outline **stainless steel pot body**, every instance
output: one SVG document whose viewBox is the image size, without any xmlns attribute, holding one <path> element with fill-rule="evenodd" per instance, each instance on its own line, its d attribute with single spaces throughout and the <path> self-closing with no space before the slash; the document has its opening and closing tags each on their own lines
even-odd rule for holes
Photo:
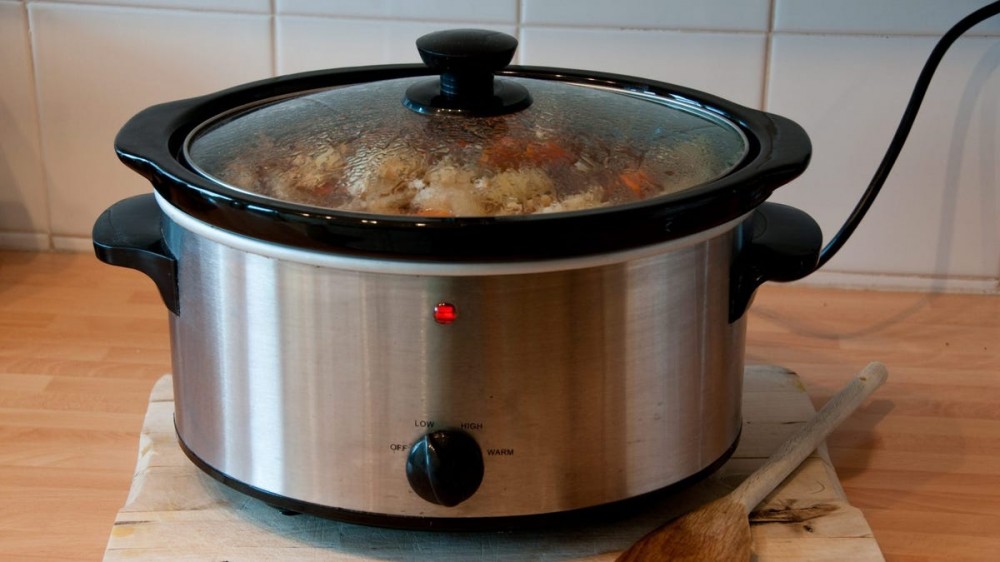
<svg viewBox="0 0 1000 562">
<path fill-rule="evenodd" d="M 664 244 L 598 256 L 537 262 L 462 264 L 352 258 L 264 243 L 219 229 L 186 215 L 161 199 L 167 245 L 177 259 L 179 311 L 171 317 L 177 431 L 188 452 L 213 471 L 268 495 L 360 513 L 439 518 L 475 518 L 544 514 L 601 505 L 658 490 L 696 474 L 726 455 L 739 436 L 745 317 L 730 321 L 730 268 L 740 241 L 740 220 Z M 468 499 L 450 507 L 425 501 L 408 484 L 406 466 L 412 443 L 437 428 L 458 431 L 472 437 L 482 450 L 482 482 Z M 453 305 L 457 315 L 451 324 L 438 323 L 433 312 L 440 302 Z"/>
</svg>

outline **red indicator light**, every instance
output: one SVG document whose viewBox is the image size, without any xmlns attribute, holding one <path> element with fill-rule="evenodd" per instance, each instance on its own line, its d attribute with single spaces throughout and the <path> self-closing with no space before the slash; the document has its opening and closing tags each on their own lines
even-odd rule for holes
<svg viewBox="0 0 1000 562">
<path fill-rule="evenodd" d="M 434 319 L 437 323 L 445 325 L 452 324 L 457 318 L 457 310 L 455 306 L 451 304 L 442 302 L 436 305 L 433 312 Z"/>
</svg>

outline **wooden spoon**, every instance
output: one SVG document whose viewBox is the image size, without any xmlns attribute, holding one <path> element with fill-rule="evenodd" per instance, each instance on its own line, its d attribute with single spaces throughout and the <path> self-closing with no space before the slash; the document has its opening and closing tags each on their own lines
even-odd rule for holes
<svg viewBox="0 0 1000 562">
<path fill-rule="evenodd" d="M 765 461 L 765 463 L 730 493 L 658 528 L 642 538 L 617 558 L 615 562 L 654 561 L 747 561 L 751 559 L 752 543 L 748 514 L 814 451 L 830 432 L 853 412 L 861 402 L 886 380 L 888 374 L 884 364 L 873 362 L 866 366 L 848 385 L 829 401 L 813 419 L 808 422 Z"/>
</svg>

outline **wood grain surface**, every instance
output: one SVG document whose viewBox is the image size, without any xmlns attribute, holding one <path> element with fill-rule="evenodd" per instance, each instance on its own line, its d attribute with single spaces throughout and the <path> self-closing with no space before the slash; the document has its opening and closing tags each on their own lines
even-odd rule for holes
<svg viewBox="0 0 1000 562">
<path fill-rule="evenodd" d="M 626 516 L 561 527 L 500 532 L 460 533 L 397 531 L 335 522 L 302 515 L 292 517 L 228 489 L 200 472 L 179 449 L 173 425 L 173 394 L 169 375 L 155 383 L 139 443 L 138 462 L 127 502 L 116 516 L 104 558 L 105 562 L 136 560 L 175 562 L 185 560 L 323 560 L 329 562 L 480 560 L 519 562 L 612 562 L 620 552 L 661 523 L 728 493 L 801 427 L 812 422 L 814 411 L 798 376 L 778 367 L 752 366 L 746 369 L 741 442 L 730 460 L 709 478 Z M 877 562 L 884 560 L 861 512 L 848 504 L 824 449 L 813 446 L 802 464 L 749 518 L 741 506 L 738 516 L 748 545 L 755 549 L 758 562 L 817 560 Z M 741 525 L 721 526 L 722 532 Z"/>
<path fill-rule="evenodd" d="M 887 561 L 994 560 L 1000 550 L 1000 296 L 852 291 L 769 284 L 760 289 L 749 316 L 747 362 L 780 364 L 799 373 L 815 405 L 821 405 L 855 372 L 873 358 L 885 362 L 893 376 L 875 397 L 827 439 L 830 455 L 851 504 L 864 512 Z M 106 266 L 87 254 L 0 252 L 0 495 L 0 560 L 99 560 L 118 509 L 125 503 L 135 465 L 137 444 L 150 389 L 170 369 L 166 314 L 152 283 L 137 272 Z"/>
</svg>

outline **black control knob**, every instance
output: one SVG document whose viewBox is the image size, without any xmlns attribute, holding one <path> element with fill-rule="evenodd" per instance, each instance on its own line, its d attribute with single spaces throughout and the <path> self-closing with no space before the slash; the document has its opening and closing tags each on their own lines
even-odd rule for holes
<svg viewBox="0 0 1000 562">
<path fill-rule="evenodd" d="M 458 29 L 432 33 L 419 38 L 416 43 L 421 58 L 427 66 L 440 74 L 440 80 L 421 81 L 407 89 L 404 101 L 405 106 L 420 113 L 435 114 L 441 113 L 477 116 L 489 116 L 516 112 L 529 106 L 532 100 L 526 88 L 512 81 L 495 79 L 494 73 L 506 67 L 511 61 L 517 46 L 517 40 L 513 37 L 499 32 L 475 29 Z"/>
<path fill-rule="evenodd" d="M 473 495 L 481 484 L 484 473 L 484 464 L 481 449 L 474 439 L 463 431 L 446 429 L 432 432 L 423 436 L 412 445 L 406 462 L 406 475 L 412 489 L 422 498 L 429 502 L 449 507 L 455 506 Z"/>
</svg>

